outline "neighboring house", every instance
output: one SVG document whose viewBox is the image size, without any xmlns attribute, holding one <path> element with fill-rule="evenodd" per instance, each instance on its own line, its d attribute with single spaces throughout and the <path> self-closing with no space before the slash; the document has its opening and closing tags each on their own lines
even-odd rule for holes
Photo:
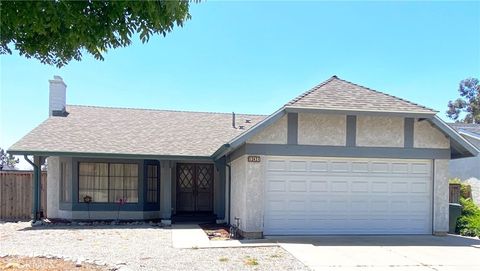
<svg viewBox="0 0 480 271">
<path fill-rule="evenodd" d="M 471 185 L 472 191 L 472 197 L 477 204 L 480 205 L 480 155 L 475 156 L 477 157 L 472 157 L 453 160 L 450 161 L 450 178 L 458 178 L 467 183 Z M 453 123 L 449 124 L 449 125 L 476 147 L 480 149 L 480 124 Z"/>
<path fill-rule="evenodd" d="M 38 165 L 48 156 L 48 217 L 70 219 L 116 219 L 119 208 L 123 219 L 161 219 L 167 222 L 190 215 L 194 218 L 203 214 L 214 215 L 219 222 L 234 223 L 238 217 L 241 232 L 245 237 L 291 234 L 445 234 L 448 230 L 448 163 L 451 158 L 471 157 L 479 153 L 476 148 L 437 117 L 437 111 L 333 77 L 297 97 L 269 116 L 102 107 L 65 105 L 66 86 L 59 76 L 50 81 L 50 117 L 9 149 L 12 154 L 35 155 L 33 164 Z M 127 203 L 119 207 L 117 202 L 126 197 Z M 91 197 L 92 203 L 84 203 L 86 196 Z"/>
</svg>

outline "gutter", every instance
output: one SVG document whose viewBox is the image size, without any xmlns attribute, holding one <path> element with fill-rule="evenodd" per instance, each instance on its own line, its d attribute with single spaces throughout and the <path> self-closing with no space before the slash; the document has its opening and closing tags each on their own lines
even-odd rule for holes
<svg viewBox="0 0 480 271">
<path fill-rule="evenodd" d="M 40 196 L 40 190 L 39 175 L 40 169 L 39 171 L 39 166 L 37 165 L 29 159 L 27 155 L 24 155 L 24 159 L 32 166 L 34 170 L 32 188 L 33 186 L 33 191 L 32 216 L 32 221 L 35 222 L 39 217 L 39 212 L 40 206 L 39 202 Z"/>
</svg>

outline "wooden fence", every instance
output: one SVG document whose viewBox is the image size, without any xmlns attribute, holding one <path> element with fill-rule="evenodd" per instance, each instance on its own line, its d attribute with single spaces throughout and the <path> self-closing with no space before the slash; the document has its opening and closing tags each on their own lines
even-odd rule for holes
<svg viewBox="0 0 480 271">
<path fill-rule="evenodd" d="M 0 220 L 29 220 L 31 217 L 33 201 L 33 189 L 32 185 L 33 171 L 0 171 Z M 47 181 L 47 173 L 42 171 L 41 184 L 41 206 L 40 208 L 42 213 L 46 215 Z"/>
<path fill-rule="evenodd" d="M 459 203 L 461 189 L 461 185 L 459 184 L 449 184 L 449 202 L 452 203 Z"/>
</svg>

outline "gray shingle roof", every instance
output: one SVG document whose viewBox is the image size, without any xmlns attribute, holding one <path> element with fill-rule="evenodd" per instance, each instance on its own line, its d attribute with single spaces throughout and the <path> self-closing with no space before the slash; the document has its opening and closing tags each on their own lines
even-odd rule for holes
<svg viewBox="0 0 480 271">
<path fill-rule="evenodd" d="M 232 114 L 223 113 L 193 112 L 158 110 L 119 108 L 99 107 L 71 105 L 66 107 L 69 113 L 68 117 L 50 117 L 11 147 L 9 151 L 94 153 L 109 154 L 167 155 L 180 156 L 210 156 L 219 148 L 231 139 L 245 131 L 265 117 L 261 115 L 254 115 L 236 114 L 237 129 L 232 127 Z M 237 128 L 241 125 L 245 126 L 244 130 Z M 246 124 L 246 118 L 252 121 Z"/>
<path fill-rule="evenodd" d="M 462 123 L 449 123 L 449 125 L 457 131 L 463 131 L 471 133 L 479 137 L 480 137 L 480 124 Z"/>
<path fill-rule="evenodd" d="M 346 81 L 335 76 L 318 85 L 289 102 L 286 107 L 308 108 L 315 109 L 338 110 L 366 111 L 383 112 L 418 113 L 434 114 L 438 112 L 428 108 L 405 100 L 397 97 L 374 90 Z"/>
</svg>

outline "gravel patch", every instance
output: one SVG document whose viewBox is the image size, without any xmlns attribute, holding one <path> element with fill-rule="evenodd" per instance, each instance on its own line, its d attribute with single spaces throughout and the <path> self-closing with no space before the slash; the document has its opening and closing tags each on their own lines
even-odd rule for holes
<svg viewBox="0 0 480 271">
<path fill-rule="evenodd" d="M 147 225 L 102 225 L 72 226 L 41 226 L 32 228 L 28 222 L 21 222 L 17 223 L 0 223 L 0 255 L 17 255 L 35 257 L 39 256 L 61 258 L 72 261 L 106 265 L 111 268 L 123 270 L 157 270 L 161 269 L 172 270 L 309 270 L 306 266 L 280 247 L 217 248 L 199 249 L 176 249 L 172 247 L 171 234 L 171 229 Z"/>
</svg>

